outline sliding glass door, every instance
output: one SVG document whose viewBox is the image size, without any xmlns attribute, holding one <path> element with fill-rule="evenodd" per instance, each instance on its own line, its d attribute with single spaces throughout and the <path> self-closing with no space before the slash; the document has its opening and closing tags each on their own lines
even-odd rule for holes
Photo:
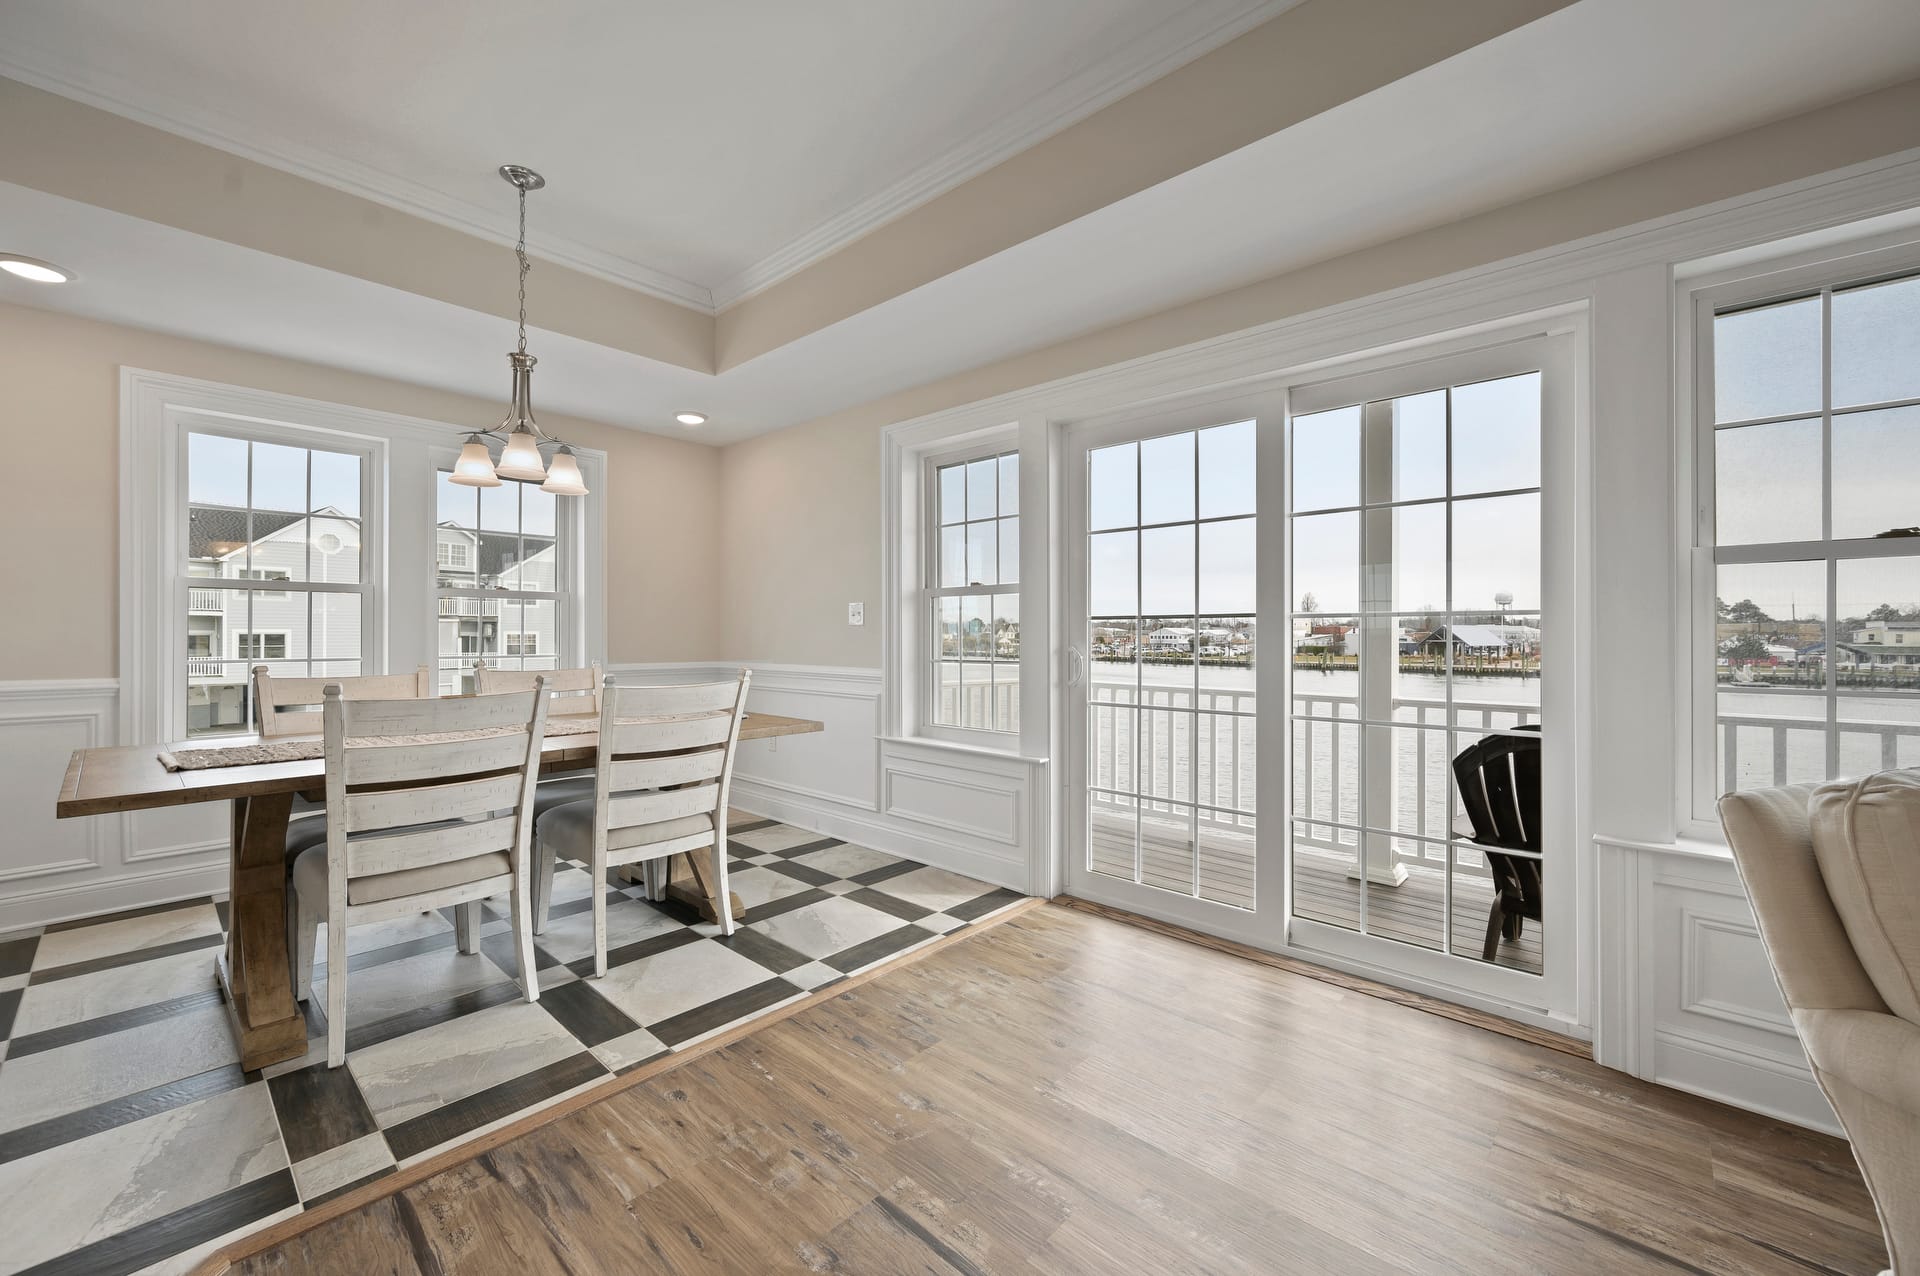
<svg viewBox="0 0 1920 1276">
<path fill-rule="evenodd" d="M 1572 582 L 1548 570 L 1568 513 L 1543 500 L 1550 469 L 1563 465 L 1566 388 L 1559 349 L 1541 339 L 1294 390 L 1289 423 L 1290 855 L 1291 942 L 1536 1009 L 1552 1003 L 1544 979 L 1565 951 L 1574 878 L 1567 754 L 1572 725 L 1551 694 L 1569 680 Z"/>
<path fill-rule="evenodd" d="M 1273 398 L 1141 419 L 1080 434 L 1072 467 L 1073 540 L 1068 575 L 1081 622 L 1074 645 L 1072 731 L 1079 782 L 1075 813 L 1081 817 L 1068 878 L 1076 893 L 1218 929 L 1220 914 L 1250 916 L 1260 910 L 1263 877 L 1282 878 L 1277 854 L 1265 865 L 1257 818 L 1261 644 L 1259 590 L 1259 464 L 1263 440 L 1282 426 L 1282 402 Z"/>
<path fill-rule="evenodd" d="M 1574 616 L 1571 337 L 1540 337 L 1229 402 L 1076 426 L 1067 436 L 1063 577 L 1069 600 L 1069 891 L 1259 946 L 1288 950 L 1525 1012 L 1570 1005 L 1573 902 L 1571 768 Z"/>
</svg>

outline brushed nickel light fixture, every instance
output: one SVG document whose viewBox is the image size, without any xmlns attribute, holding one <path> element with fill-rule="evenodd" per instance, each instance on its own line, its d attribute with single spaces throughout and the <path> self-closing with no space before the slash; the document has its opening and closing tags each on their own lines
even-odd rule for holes
<svg viewBox="0 0 1920 1276">
<path fill-rule="evenodd" d="M 504 480 L 536 484 L 544 491 L 563 496 L 583 496 L 589 494 L 572 447 L 541 430 L 533 415 L 530 398 L 531 371 L 538 360 L 527 351 L 526 320 L 526 281 L 530 266 L 526 250 L 526 199 L 528 192 L 544 188 L 545 180 L 540 174 L 522 166 L 509 164 L 500 167 L 500 176 L 519 191 L 519 235 L 515 251 L 519 269 L 519 318 L 517 350 L 507 355 L 512 371 L 512 402 L 505 419 L 494 429 L 469 433 L 449 480 L 462 486 L 497 487 Z M 498 440 L 502 449 L 497 461 L 492 457 L 488 440 Z M 550 461 L 543 458 L 541 447 L 554 448 Z"/>
</svg>

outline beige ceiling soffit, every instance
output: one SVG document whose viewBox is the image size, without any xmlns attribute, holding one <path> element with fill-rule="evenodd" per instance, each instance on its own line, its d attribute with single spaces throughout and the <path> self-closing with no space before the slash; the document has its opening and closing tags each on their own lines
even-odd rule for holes
<svg viewBox="0 0 1920 1276">
<path fill-rule="evenodd" d="M 1290 8 L 1303 0 L 1233 0 L 1225 6 L 1176 5 L 1150 34 L 1017 107 L 990 128 L 824 222 L 715 288 L 678 277 L 629 256 L 549 232 L 535 244 L 541 258 L 660 298 L 711 313 L 811 264 L 884 223 Z M 231 116 L 209 109 L 186 93 L 157 104 L 111 75 L 47 50 L 17 45 L 0 49 L 0 74 L 119 115 L 487 239 L 498 239 L 491 209 L 293 137 L 262 138 Z"/>
<path fill-rule="evenodd" d="M 349 158 L 314 148 L 297 139 L 278 139 L 270 149 L 241 140 L 231 120 L 209 111 L 183 96 L 161 111 L 144 109 L 109 85 L 100 85 L 98 72 L 77 68 L 40 50 L 0 49 L 0 75 L 224 151 L 485 239 L 511 244 L 513 238 L 498 231 L 497 210 L 454 198 L 398 176 L 372 169 Z M 533 245 L 541 259 L 671 302 L 712 313 L 714 300 L 709 288 L 560 235 L 542 234 Z"/>
<path fill-rule="evenodd" d="M 792 427 L 728 445 L 729 454 L 797 431 L 823 427 L 871 428 L 1022 394 L 1139 360 L 1160 357 L 1236 334 L 1248 334 L 1325 309 L 1400 289 L 1435 283 L 1453 275 L 1532 254 L 1560 252 L 1577 243 L 1884 157 L 1920 154 L 1920 79 L 1913 79 L 1642 162 L 1443 225 L 1433 226 L 859 404 Z"/>
<path fill-rule="evenodd" d="M 1569 0 L 1309 0 L 893 221 L 804 270 L 719 314 L 716 364 L 722 372 L 812 332 L 1178 175 L 1567 6 Z"/>
<path fill-rule="evenodd" d="M 717 282 L 712 289 L 712 306 L 720 311 L 777 284 L 899 216 L 931 200 L 1303 2 L 1299 0 L 1249 0 L 1203 29 L 1192 30 L 1187 13 L 1175 13 L 1155 33 L 1142 59 L 1131 48 L 1126 56 L 1108 59 L 1064 81 L 1010 113 L 992 127 L 803 234 L 731 278 Z"/>
<path fill-rule="evenodd" d="M 514 315 L 516 280 L 506 242 L 480 237 L 11 79 L 0 78 L 0 163 L 8 182 L 503 318 Z M 710 373 L 714 369 L 712 316 L 536 257 L 536 317 L 541 328 L 677 366 Z M 513 226 L 512 192 L 504 187 L 498 215 L 500 234 L 510 236 Z"/>
</svg>

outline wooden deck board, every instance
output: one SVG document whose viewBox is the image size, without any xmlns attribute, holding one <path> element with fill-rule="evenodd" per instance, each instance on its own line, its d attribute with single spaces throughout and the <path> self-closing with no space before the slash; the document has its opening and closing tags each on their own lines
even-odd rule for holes
<svg viewBox="0 0 1920 1276">
<path fill-rule="evenodd" d="M 1437 951 L 1442 950 L 1444 890 L 1440 866 L 1409 865 L 1409 878 L 1399 886 L 1371 883 L 1367 897 L 1369 933 Z M 1301 848 L 1296 855 L 1293 908 L 1297 916 L 1349 929 L 1360 928 L 1359 882 L 1346 876 L 1351 862 L 1326 852 Z M 1201 896 L 1247 910 L 1255 905 L 1254 839 L 1249 833 L 1208 834 L 1200 851 Z M 1461 957 L 1480 957 L 1493 896 L 1486 879 L 1457 872 L 1452 903 L 1454 952 Z M 1150 887 L 1192 894 L 1195 868 L 1190 844 L 1148 834 L 1141 842 L 1141 880 Z M 1089 864 L 1096 872 L 1131 879 L 1134 860 L 1130 820 L 1094 816 Z M 1544 970 L 1541 924 L 1528 920 L 1518 941 L 1501 941 L 1494 963 L 1536 975 Z"/>
</svg>

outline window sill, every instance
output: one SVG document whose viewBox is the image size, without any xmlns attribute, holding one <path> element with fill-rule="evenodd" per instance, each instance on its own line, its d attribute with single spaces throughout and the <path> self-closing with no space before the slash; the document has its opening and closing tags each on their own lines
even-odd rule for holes
<svg viewBox="0 0 1920 1276">
<path fill-rule="evenodd" d="M 1724 843 L 1689 837 L 1676 837 L 1672 842 L 1648 842 L 1596 834 L 1593 839 L 1596 844 L 1611 848 L 1732 863 L 1731 849 Z"/>
<path fill-rule="evenodd" d="M 1021 754 L 1018 749 L 1017 741 L 1004 748 L 983 744 L 966 743 L 920 735 L 878 737 L 881 744 L 913 747 L 1030 765 L 1044 765 L 1049 761 L 1046 757 Z"/>
</svg>

